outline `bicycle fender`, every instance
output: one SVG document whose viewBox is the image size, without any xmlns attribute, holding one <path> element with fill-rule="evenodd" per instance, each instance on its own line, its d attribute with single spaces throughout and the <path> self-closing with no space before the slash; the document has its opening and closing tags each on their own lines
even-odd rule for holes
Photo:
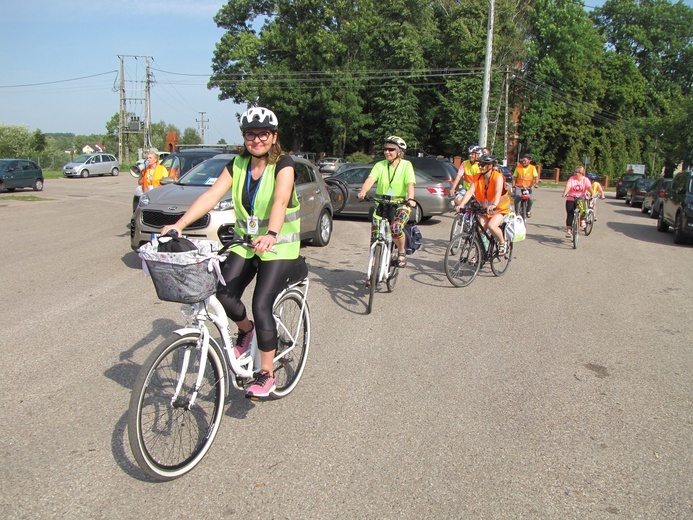
<svg viewBox="0 0 693 520">
<path fill-rule="evenodd" d="M 186 328 L 181 328 L 174 331 L 173 330 L 173 334 L 176 334 L 182 337 L 188 334 L 193 333 L 200 334 L 200 330 L 196 328 L 192 327 L 184 327 Z"/>
</svg>

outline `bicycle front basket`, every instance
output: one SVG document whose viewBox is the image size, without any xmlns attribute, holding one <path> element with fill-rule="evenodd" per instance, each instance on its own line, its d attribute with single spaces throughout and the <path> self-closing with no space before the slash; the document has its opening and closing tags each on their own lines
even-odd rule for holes
<svg viewBox="0 0 693 520">
<path fill-rule="evenodd" d="M 141 247 L 139 253 L 154 284 L 158 296 L 160 300 L 187 304 L 196 303 L 204 300 L 216 292 L 217 284 L 219 280 L 218 258 L 213 254 L 213 241 L 195 241 L 199 250 L 176 253 L 158 253 L 156 240 Z"/>
</svg>

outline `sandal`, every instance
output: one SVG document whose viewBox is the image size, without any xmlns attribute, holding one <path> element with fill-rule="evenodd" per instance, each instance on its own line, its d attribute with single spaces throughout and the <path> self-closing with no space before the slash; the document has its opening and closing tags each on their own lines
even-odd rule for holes
<svg viewBox="0 0 693 520">
<path fill-rule="evenodd" d="M 506 254 L 507 250 L 507 246 L 505 242 L 498 245 L 498 254 L 499 256 L 503 256 Z"/>
<path fill-rule="evenodd" d="M 527 217 L 528 219 L 532 217 L 532 213 L 531 212 L 527 212 Z"/>
<path fill-rule="evenodd" d="M 403 254 L 399 254 L 397 260 L 397 267 L 400 268 L 404 268 L 406 265 L 406 255 Z"/>
<path fill-rule="evenodd" d="M 371 284 L 371 281 L 369 280 L 367 280 L 364 285 L 365 285 L 366 288 L 370 288 Z"/>
</svg>

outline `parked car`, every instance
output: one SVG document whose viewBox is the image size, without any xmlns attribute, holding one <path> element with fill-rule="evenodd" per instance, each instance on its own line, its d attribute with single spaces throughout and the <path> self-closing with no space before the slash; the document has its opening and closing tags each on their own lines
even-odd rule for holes
<svg viewBox="0 0 693 520">
<path fill-rule="evenodd" d="M 335 157 L 326 157 L 318 161 L 317 165 L 321 174 L 326 175 L 332 175 L 337 171 L 339 167 L 347 163 L 346 159 Z"/>
<path fill-rule="evenodd" d="M 671 185 L 673 179 L 669 178 L 659 178 L 655 182 L 648 191 L 645 196 L 642 203 L 641 210 L 644 214 L 650 212 L 651 218 L 658 218 L 664 193 L 667 187 Z"/>
<path fill-rule="evenodd" d="M 499 168 L 505 179 L 505 183 L 512 185 L 513 181 L 513 172 L 509 167 L 505 166 L 499 166 Z"/>
<path fill-rule="evenodd" d="M 161 159 L 161 164 L 166 167 L 169 173 L 177 171 L 178 178 L 180 178 L 195 166 L 210 158 L 224 153 L 222 150 L 209 148 L 188 148 L 167 154 Z M 142 187 L 138 186 L 133 197 L 133 213 L 136 209 L 142 194 Z"/>
<path fill-rule="evenodd" d="M 644 178 L 644 174 L 636 173 L 626 173 L 619 179 L 616 188 L 615 199 L 624 198 L 626 195 L 628 190 L 637 179 Z"/>
<path fill-rule="evenodd" d="M 670 226 L 673 226 L 674 236 L 674 243 L 679 244 L 684 243 L 685 239 L 693 238 L 693 171 L 687 171 L 676 174 L 670 186 L 665 190 L 657 223 L 657 229 L 661 232 L 666 232 Z"/>
<path fill-rule="evenodd" d="M 75 158 L 69 163 L 63 166 L 62 170 L 64 177 L 80 177 L 85 178 L 98 175 L 109 175 L 116 176 L 119 174 L 120 168 L 118 161 L 114 155 L 105 153 L 95 153 L 93 154 L 82 154 Z"/>
<path fill-rule="evenodd" d="M 306 159 L 313 164 L 316 164 L 317 160 L 317 154 L 313 152 L 305 152 L 299 151 L 297 152 L 292 152 L 291 154 L 292 156 Z"/>
<path fill-rule="evenodd" d="M 230 154 L 221 154 L 207 160 L 192 168 L 177 181 L 169 180 L 162 186 L 143 194 L 134 215 L 134 221 L 131 231 L 131 248 L 135 250 L 159 234 L 163 226 L 176 223 L 195 200 L 214 183 L 234 155 Z M 332 231 L 332 208 L 327 187 L 316 167 L 308 160 L 294 157 L 296 176 L 296 188 L 301 207 L 301 240 L 311 240 L 314 245 L 324 246 L 329 243 Z M 225 243 L 233 238 L 233 229 L 236 219 L 230 191 L 210 212 L 187 227 L 184 232 L 187 237 L 215 240 Z"/>
<path fill-rule="evenodd" d="M 326 179 L 326 181 L 333 191 L 333 202 L 335 198 L 335 193 L 338 189 L 344 197 L 342 204 L 334 204 L 335 214 L 343 215 L 368 216 L 372 204 L 360 201 L 357 196 L 374 164 L 358 165 L 358 166 L 344 170 Z M 436 215 L 440 215 L 450 211 L 449 183 L 432 177 L 415 167 L 416 184 L 415 189 L 415 198 L 417 202 L 417 207 L 410 218 L 413 222 L 425 221 Z M 368 191 L 368 196 L 376 196 L 376 185 Z"/>
<path fill-rule="evenodd" d="M 655 182 L 655 179 L 641 178 L 635 181 L 628 190 L 626 195 L 625 202 L 633 207 L 641 205 L 647 192 Z"/>
<path fill-rule="evenodd" d="M 451 187 L 453 182 L 457 175 L 457 169 L 453 164 L 446 160 L 433 157 L 423 157 L 405 156 L 404 158 L 412 163 L 413 167 L 418 170 L 439 181 L 448 183 L 448 187 Z M 382 156 L 371 161 L 371 165 L 383 160 Z"/>
<path fill-rule="evenodd" d="M 0 192 L 6 190 L 11 192 L 18 188 L 30 187 L 35 191 L 42 191 L 44 186 L 44 179 L 42 170 L 34 161 L 23 159 L 0 159 Z"/>
</svg>

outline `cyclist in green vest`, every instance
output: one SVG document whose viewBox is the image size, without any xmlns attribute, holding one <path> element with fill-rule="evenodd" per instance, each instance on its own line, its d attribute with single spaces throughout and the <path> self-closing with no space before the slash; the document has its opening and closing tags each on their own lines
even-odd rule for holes
<svg viewBox="0 0 693 520">
<path fill-rule="evenodd" d="M 388 197 L 392 201 L 400 203 L 390 223 L 394 242 L 398 251 L 397 265 L 400 269 L 406 266 L 406 256 L 404 228 L 410 217 L 412 208 L 417 206 L 414 197 L 414 188 L 416 180 L 412 163 L 403 157 L 407 147 L 404 140 L 397 136 L 389 136 L 384 142 L 385 160 L 376 163 L 357 195 L 360 200 L 364 199 L 369 189 L 377 183 L 376 194 L 380 197 Z M 371 227 L 371 240 L 375 240 L 378 230 L 378 224 L 374 215 Z"/>
<path fill-rule="evenodd" d="M 293 159 L 284 153 L 278 140 L 278 122 L 275 114 L 266 108 L 255 107 L 248 110 L 241 116 L 240 127 L 244 140 L 244 150 L 230 162 L 215 183 L 197 199 L 175 225 L 163 227 L 162 234 L 175 228 L 181 236 L 185 227 L 207 214 L 230 189 L 236 215 L 235 235 L 252 237 L 253 251 L 241 245 L 232 247 L 221 272 L 227 285 L 218 284 L 217 295 L 229 318 L 237 324 L 239 332 L 235 342 L 234 350 L 237 358 L 249 350 L 253 335 L 256 335 L 261 358 L 261 369 L 254 382 L 247 391 L 247 397 L 267 397 L 275 388 L 273 361 L 278 341 L 275 321 L 272 314 L 273 302 L 281 290 L 300 249 L 300 232 L 299 203 L 295 189 L 295 172 Z M 245 289 L 257 274 L 252 304 L 254 322 L 249 319 L 241 298 Z"/>
</svg>

